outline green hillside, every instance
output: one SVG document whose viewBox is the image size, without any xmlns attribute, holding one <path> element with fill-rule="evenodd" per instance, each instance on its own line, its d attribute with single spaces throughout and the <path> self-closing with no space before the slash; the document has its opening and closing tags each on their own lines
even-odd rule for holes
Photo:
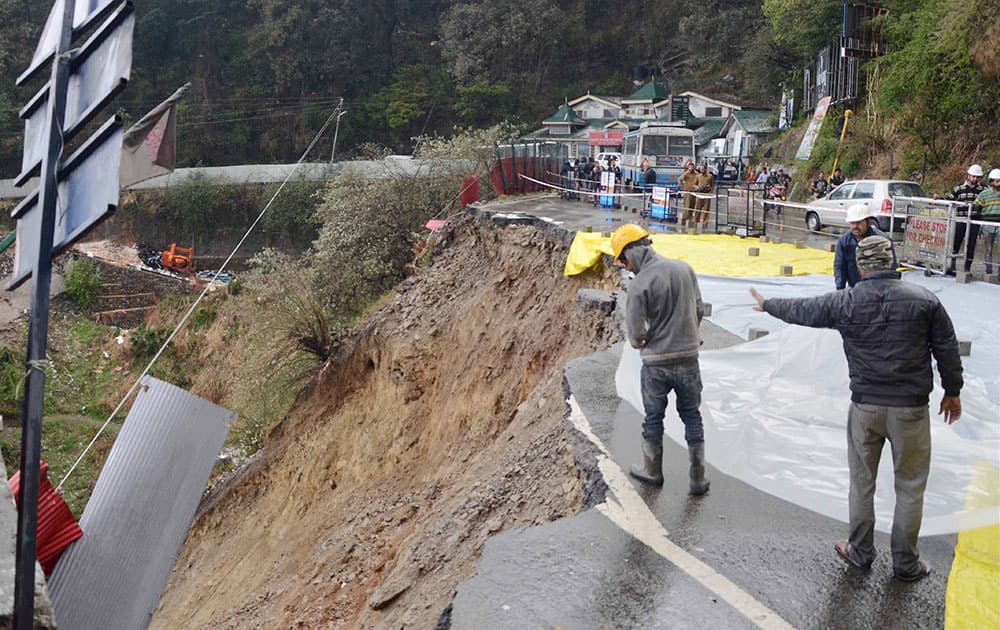
<svg viewBox="0 0 1000 630">
<path fill-rule="evenodd" d="M 120 109 L 134 120 L 187 80 L 194 85 L 182 107 L 179 150 L 182 165 L 294 161 L 342 96 L 348 111 L 339 130 L 338 155 L 348 157 L 372 142 L 395 152 L 412 152 L 412 137 L 431 133 L 450 134 L 456 126 L 484 127 L 505 120 L 533 127 L 565 99 L 585 93 L 627 94 L 633 82 L 654 75 L 667 81 L 675 92 L 688 89 L 749 104 L 776 106 L 782 84 L 801 87 L 801 70 L 841 29 L 842 2 L 835 0 L 672 0 L 616 2 L 601 0 L 476 0 L 464 2 L 441 0 L 147 0 L 136 2 L 138 20 L 132 83 L 119 101 Z M 865 133 L 875 152 L 902 141 L 910 158 L 945 164 L 956 154 L 996 157 L 996 142 L 989 134 L 998 117 L 1000 28 L 995 18 L 998 0 L 890 0 L 883 30 L 890 42 L 890 53 L 878 62 L 877 124 Z M 0 0 L 0 176 L 11 177 L 19 170 L 21 138 L 17 110 L 40 85 L 17 90 L 13 81 L 28 62 L 51 4 Z M 332 138 L 313 157 L 329 155 Z"/>
</svg>

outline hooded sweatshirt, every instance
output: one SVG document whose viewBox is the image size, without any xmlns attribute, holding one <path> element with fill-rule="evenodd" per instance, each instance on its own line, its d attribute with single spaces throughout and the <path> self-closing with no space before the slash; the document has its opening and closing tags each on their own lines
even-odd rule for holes
<svg viewBox="0 0 1000 630">
<path fill-rule="evenodd" d="M 637 272 L 627 289 L 626 318 L 626 330 L 629 341 L 634 345 L 640 341 L 646 341 L 641 350 L 642 361 L 647 364 L 666 364 L 697 356 L 700 343 L 699 326 L 704 313 L 702 301 L 695 273 L 687 263 L 662 257 L 655 253 L 650 246 L 634 246 L 624 254 Z"/>
</svg>

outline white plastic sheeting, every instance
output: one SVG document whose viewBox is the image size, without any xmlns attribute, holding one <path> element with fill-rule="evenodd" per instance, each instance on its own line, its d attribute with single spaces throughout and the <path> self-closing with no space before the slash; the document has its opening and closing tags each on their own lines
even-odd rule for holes
<svg viewBox="0 0 1000 630">
<path fill-rule="evenodd" d="M 707 459 L 718 469 L 764 491 L 832 518 L 847 521 L 849 478 L 846 455 L 846 420 L 850 399 L 847 366 L 838 332 L 789 325 L 751 308 L 754 303 L 747 290 L 753 285 L 767 298 L 818 295 L 833 288 L 830 276 L 744 279 L 705 277 L 699 279 L 704 300 L 713 304 L 713 322 L 743 337 L 750 327 L 767 328 L 771 334 L 756 341 L 721 350 L 702 352 L 700 358 L 704 387 L 702 409 L 705 423 Z M 908 273 L 904 281 L 921 283 L 937 293 L 949 311 L 960 339 L 973 341 L 972 357 L 963 357 L 965 384 L 962 392 L 963 416 L 956 425 L 946 426 L 936 412 L 943 393 L 937 378 L 931 398 L 932 453 L 931 472 L 925 496 L 923 535 L 936 535 L 1000 523 L 1000 505 L 966 510 L 970 495 L 988 496 L 991 489 L 972 486 L 973 470 L 986 464 L 996 473 L 986 479 L 995 487 L 1000 481 L 1000 288 L 983 284 L 957 285 L 953 279 L 927 278 L 918 273 Z M 626 346 L 616 377 L 619 395 L 642 413 L 638 352 Z M 894 502 L 891 454 L 887 446 L 883 453 L 876 496 L 877 529 L 890 531 Z M 665 420 L 667 436 L 683 445 L 683 424 L 671 406 Z"/>
</svg>

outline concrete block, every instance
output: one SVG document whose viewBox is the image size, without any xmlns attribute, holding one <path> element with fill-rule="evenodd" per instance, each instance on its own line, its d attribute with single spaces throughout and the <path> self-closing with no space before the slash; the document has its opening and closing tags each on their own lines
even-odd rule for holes
<svg viewBox="0 0 1000 630">
<path fill-rule="evenodd" d="M 793 275 L 793 266 L 789 265 L 782 265 L 780 269 L 780 275 L 785 276 L 789 276 Z"/>
<path fill-rule="evenodd" d="M 606 315 L 611 314 L 615 308 L 615 298 L 610 292 L 596 289 L 586 288 L 578 290 L 577 304 L 583 311 L 594 310 L 603 313 Z"/>
<path fill-rule="evenodd" d="M 765 244 L 770 242 L 770 240 L 766 235 L 762 235 L 759 239 L 761 243 Z"/>
<path fill-rule="evenodd" d="M 611 234 L 611 232 L 601 232 L 601 236 L 604 238 L 610 238 Z"/>
<path fill-rule="evenodd" d="M 960 356 L 970 356 L 971 354 L 972 343 L 971 340 L 959 340 L 958 345 L 959 343 Z"/>
<path fill-rule="evenodd" d="M 750 328 L 748 334 L 748 341 L 753 341 L 768 335 L 769 331 L 765 329 L 755 328 Z"/>
<path fill-rule="evenodd" d="M 806 246 L 804 241 L 799 240 L 795 242 L 795 247 L 798 249 L 804 249 Z"/>
<path fill-rule="evenodd" d="M 691 235 L 696 234 L 697 232 L 695 227 L 694 226 L 690 226 L 686 228 L 686 234 Z"/>
<path fill-rule="evenodd" d="M 991 284 L 1000 284 L 1000 276 L 993 274 L 988 274 L 984 277 L 984 281 Z"/>
<path fill-rule="evenodd" d="M 586 226 L 584 231 L 588 233 L 594 232 L 592 226 Z"/>
<path fill-rule="evenodd" d="M 967 284 L 972 282 L 973 278 L 971 272 L 963 271 L 956 271 L 955 278 L 957 283 L 962 284 Z"/>
<path fill-rule="evenodd" d="M 759 255 L 761 250 L 757 247 L 750 247 L 748 251 L 748 255 L 752 257 L 760 256 Z"/>
<path fill-rule="evenodd" d="M 827 250 L 833 254 L 836 250 L 837 244 L 838 243 L 834 242 L 833 243 L 829 243 L 827 246 Z"/>
<path fill-rule="evenodd" d="M 707 317 L 712 315 L 712 304 L 710 303 L 703 303 L 703 306 L 704 316 Z"/>
</svg>

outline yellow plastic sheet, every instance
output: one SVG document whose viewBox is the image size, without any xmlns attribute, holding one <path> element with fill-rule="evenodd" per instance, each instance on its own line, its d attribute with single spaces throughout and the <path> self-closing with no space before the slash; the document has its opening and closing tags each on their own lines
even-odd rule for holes
<svg viewBox="0 0 1000 630">
<path fill-rule="evenodd" d="M 946 592 L 945 625 L 947 629 L 1000 628 L 1000 525 L 960 532 Z M 967 509 L 996 508 L 1000 503 L 1000 470 L 987 463 L 979 462 L 970 484 L 967 503 Z"/>
<path fill-rule="evenodd" d="M 792 275 L 823 274 L 832 274 L 834 254 L 809 248 L 798 248 L 790 244 L 761 243 L 758 239 L 742 238 L 729 235 L 704 234 L 700 235 L 672 234 L 652 234 L 653 249 L 664 256 L 685 261 L 699 274 L 733 277 L 757 277 L 780 276 L 782 266 L 792 266 Z M 577 232 L 568 254 L 564 271 L 565 276 L 577 275 L 599 264 L 602 254 L 613 255 L 609 237 L 600 233 Z M 758 248 L 760 256 L 749 256 L 749 248 Z"/>
</svg>

